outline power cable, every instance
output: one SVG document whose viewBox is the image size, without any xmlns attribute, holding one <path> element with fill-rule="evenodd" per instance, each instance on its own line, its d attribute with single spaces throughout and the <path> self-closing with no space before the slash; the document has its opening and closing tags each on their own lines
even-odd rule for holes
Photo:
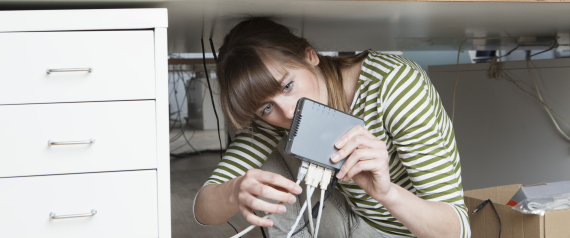
<svg viewBox="0 0 570 238">
<path fill-rule="evenodd" d="M 333 191 L 337 183 L 338 179 L 336 176 L 338 172 L 338 170 L 335 170 L 335 173 L 334 173 L 332 182 L 331 187 L 329 191 L 324 200 L 326 201 L 332 194 Z M 316 218 L 316 216 L 318 216 L 319 211 L 318 213 L 319 202 L 317 202 L 313 207 L 312 209 L 314 218 Z M 309 223 L 309 221 L 306 221 L 304 225 L 292 234 L 292 236 L 294 236 L 306 227 Z"/>
<path fill-rule="evenodd" d="M 459 64 L 460 54 L 463 47 L 463 46 L 467 40 L 487 39 L 519 39 L 516 37 L 472 37 L 468 38 L 465 38 L 461 43 L 458 49 L 457 62 L 456 75 L 456 79 L 453 91 L 453 96 L 452 111 L 452 115 L 451 120 L 453 124 L 454 121 L 455 103 L 457 84 L 458 86 L 459 74 Z"/>
<path fill-rule="evenodd" d="M 185 131 L 182 131 L 182 135 L 184 138 L 186 142 L 194 151 L 199 153 L 199 151 L 194 147 L 192 145 L 186 136 L 184 132 Z M 175 100 L 177 107 L 179 111 L 180 112 L 181 110 L 180 104 L 179 103 L 178 98 L 175 94 Z M 179 116 L 178 117 L 180 121 L 181 121 L 181 117 L 179 112 Z M 184 128 L 181 124 L 181 130 L 184 130 Z M 184 97 L 185 99 L 187 94 L 185 92 L 185 97 Z M 183 124 L 181 122 L 179 123 Z"/>
<path fill-rule="evenodd" d="M 498 213 L 494 206 L 492 201 L 489 199 L 486 200 L 481 203 L 481 204 L 476 207 L 472 213 L 473 214 L 475 214 L 477 212 L 487 204 L 490 203 L 498 219 L 499 225 L 499 233 L 498 237 L 500 238 L 502 230 L 502 224 Z"/>
<path fill-rule="evenodd" d="M 222 145 L 221 138 L 219 123 L 219 118 L 215 107 L 215 103 L 214 98 L 212 92 L 211 86 L 209 78 L 209 74 L 207 69 L 206 62 L 205 54 L 204 43 L 203 39 L 201 39 L 202 52 L 203 56 L 203 64 L 205 72 L 205 74 L 207 79 L 208 87 L 210 91 L 210 96 L 212 101 L 212 105 L 214 109 L 214 113 L 216 118 L 218 133 L 219 140 L 220 144 L 220 151 L 224 150 L 223 149 Z M 223 157 L 223 153 L 221 151 L 220 153 L 220 159 L 224 158 Z"/>
<path fill-rule="evenodd" d="M 528 94 L 541 103 L 544 108 L 552 121 L 555 127 L 562 137 L 563 137 L 570 142 L 570 136 L 563 132 L 552 114 L 553 113 L 559 117 L 566 122 L 570 124 L 570 120 L 567 119 L 561 115 L 555 110 L 546 103 L 544 101 L 541 95 L 538 85 L 534 76 L 531 71 L 530 66 L 531 57 L 547 52 L 557 47 L 558 43 L 557 39 L 553 37 L 552 39 L 553 41 L 552 45 L 546 50 L 531 55 L 530 54 L 526 60 L 526 67 L 529 74 L 533 82 L 537 95 L 535 95 L 528 91 L 524 89 L 511 77 L 503 70 L 501 68 L 495 60 L 491 63 L 491 67 L 489 68 L 488 77 L 491 78 L 499 78 L 501 77 L 517 86 L 518 89 Z M 492 66 L 495 64 L 497 66 Z"/>
<path fill-rule="evenodd" d="M 526 63 L 526 67 L 529 74 L 533 82 L 537 95 L 535 95 L 521 87 L 507 72 L 502 69 L 497 61 L 498 58 L 504 57 L 509 55 L 517 49 L 519 48 L 518 42 L 516 47 L 503 56 L 495 56 L 491 62 L 488 72 L 488 78 L 503 78 L 508 81 L 512 83 L 520 90 L 528 94 L 541 103 L 544 108 L 552 121 L 556 129 L 560 134 L 563 137 L 570 142 L 570 136 L 563 131 L 558 124 L 552 114 L 553 113 L 570 125 L 570 120 L 564 117 L 546 103 L 544 101 L 542 97 L 537 83 L 535 78 L 530 69 L 530 65 L 531 57 L 547 52 L 554 49 L 559 45 L 556 37 L 550 37 L 553 41 L 552 45 L 547 49 L 537 53 L 527 56 Z M 457 66 L 456 71 L 456 80 L 453 92 L 453 99 L 452 120 L 452 124 L 454 120 L 455 104 L 455 100 L 456 90 L 458 82 L 459 76 L 459 57 L 463 44 L 469 39 L 474 39 L 472 38 L 468 38 L 463 40 L 458 50 Z"/>
</svg>

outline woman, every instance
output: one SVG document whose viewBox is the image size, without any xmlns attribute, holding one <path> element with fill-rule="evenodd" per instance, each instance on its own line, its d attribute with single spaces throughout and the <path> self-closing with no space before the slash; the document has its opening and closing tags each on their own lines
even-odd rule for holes
<svg viewBox="0 0 570 238">
<path fill-rule="evenodd" d="M 258 170 L 275 157 L 273 151 L 290 126 L 297 100 L 303 96 L 362 118 L 367 126 L 354 128 L 334 145 L 340 150 L 330 158 L 334 163 L 348 156 L 344 165 L 337 175 L 339 179 L 338 189 L 349 213 L 354 214 L 361 222 L 357 229 L 371 229 L 374 233 L 359 233 L 352 228 L 343 235 L 350 236 L 397 237 L 469 237 L 470 233 L 466 208 L 463 201 L 460 163 L 451 123 L 442 106 L 438 95 L 426 74 L 417 64 L 399 56 L 367 52 L 348 57 L 330 57 L 317 54 L 306 39 L 297 37 L 287 28 L 264 18 L 253 18 L 237 24 L 225 38 L 219 53 L 217 73 L 220 84 L 222 106 L 227 120 L 239 130 L 222 160 L 195 199 L 195 218 L 202 224 L 216 225 L 224 223 L 239 211 L 252 224 L 267 227 L 291 227 L 290 219 L 299 210 L 286 213 L 289 204 L 299 204 L 294 196 L 303 190 L 292 181 L 291 171 L 275 172 Z M 255 216 L 254 210 L 277 213 L 268 219 Z M 283 204 L 269 203 L 266 199 L 283 202 Z"/>
</svg>

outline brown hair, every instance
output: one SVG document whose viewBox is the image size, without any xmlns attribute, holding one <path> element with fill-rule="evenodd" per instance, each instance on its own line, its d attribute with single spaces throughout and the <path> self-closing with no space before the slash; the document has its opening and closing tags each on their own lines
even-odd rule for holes
<svg viewBox="0 0 570 238">
<path fill-rule="evenodd" d="M 256 110 L 262 106 L 262 102 L 282 91 L 282 87 L 270 72 L 268 67 L 273 66 L 282 71 L 284 66 L 312 68 L 305 59 L 306 49 L 312 47 L 305 38 L 295 36 L 291 30 L 264 17 L 254 17 L 238 23 L 225 37 L 222 45 L 219 50 L 219 55 L 217 65 L 217 75 L 220 87 L 220 98 L 223 111 L 228 121 L 237 129 L 241 129 L 247 126 L 253 118 Z M 350 111 L 343 85 L 341 70 L 359 62 L 367 56 L 368 52 L 366 51 L 358 55 L 337 57 L 318 55 L 320 62 L 318 66 L 327 86 L 329 106 L 346 112 Z"/>
</svg>

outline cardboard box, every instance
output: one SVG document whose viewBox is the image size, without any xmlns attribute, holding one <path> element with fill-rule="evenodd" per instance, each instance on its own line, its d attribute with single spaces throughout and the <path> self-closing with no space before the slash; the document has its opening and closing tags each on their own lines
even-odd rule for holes
<svg viewBox="0 0 570 238">
<path fill-rule="evenodd" d="M 509 201 L 523 185 L 521 184 L 508 185 L 481 189 L 465 191 L 465 202 L 468 209 L 472 236 L 474 238 L 491 237 L 489 238 L 498 237 L 499 231 L 499 223 L 491 205 L 487 205 L 474 214 L 471 214 L 474 209 L 485 200 L 491 199 L 499 215 L 502 225 L 502 229 L 501 238 L 570 238 L 570 209 L 551 211 L 547 211 L 544 216 L 536 215 L 523 214 L 509 206 L 506 205 Z"/>
<path fill-rule="evenodd" d="M 507 204 L 507 205 L 511 206 L 515 206 L 522 201 L 526 199 L 537 199 L 545 196 L 549 196 L 570 193 L 570 181 L 559 181 L 561 182 L 545 183 L 538 184 L 532 185 L 524 185 L 511 199 Z M 545 202 L 548 202 L 546 198 L 541 200 Z"/>
</svg>

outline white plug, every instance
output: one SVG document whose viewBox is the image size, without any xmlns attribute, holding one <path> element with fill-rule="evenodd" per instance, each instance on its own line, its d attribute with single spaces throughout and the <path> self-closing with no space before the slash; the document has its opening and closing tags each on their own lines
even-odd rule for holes
<svg viewBox="0 0 570 238">
<path fill-rule="evenodd" d="M 302 181 L 305 177 L 308 171 L 309 167 L 309 163 L 305 161 L 302 161 L 302 165 L 299 168 L 298 172 L 297 181 Z"/>
<path fill-rule="evenodd" d="M 309 166 L 307 174 L 305 177 L 305 184 L 310 185 L 311 185 L 314 179 L 315 179 L 315 175 L 316 165 L 311 163 Z"/>
<path fill-rule="evenodd" d="M 324 170 L 324 168 L 323 167 L 317 166 L 314 172 L 313 180 L 311 184 L 312 187 L 317 187 L 319 184 L 321 182 Z"/>
<path fill-rule="evenodd" d="M 323 172 L 322 178 L 320 182 L 320 187 L 322 190 L 326 190 L 331 180 L 332 176 L 332 170 L 330 169 L 325 168 Z"/>
</svg>

